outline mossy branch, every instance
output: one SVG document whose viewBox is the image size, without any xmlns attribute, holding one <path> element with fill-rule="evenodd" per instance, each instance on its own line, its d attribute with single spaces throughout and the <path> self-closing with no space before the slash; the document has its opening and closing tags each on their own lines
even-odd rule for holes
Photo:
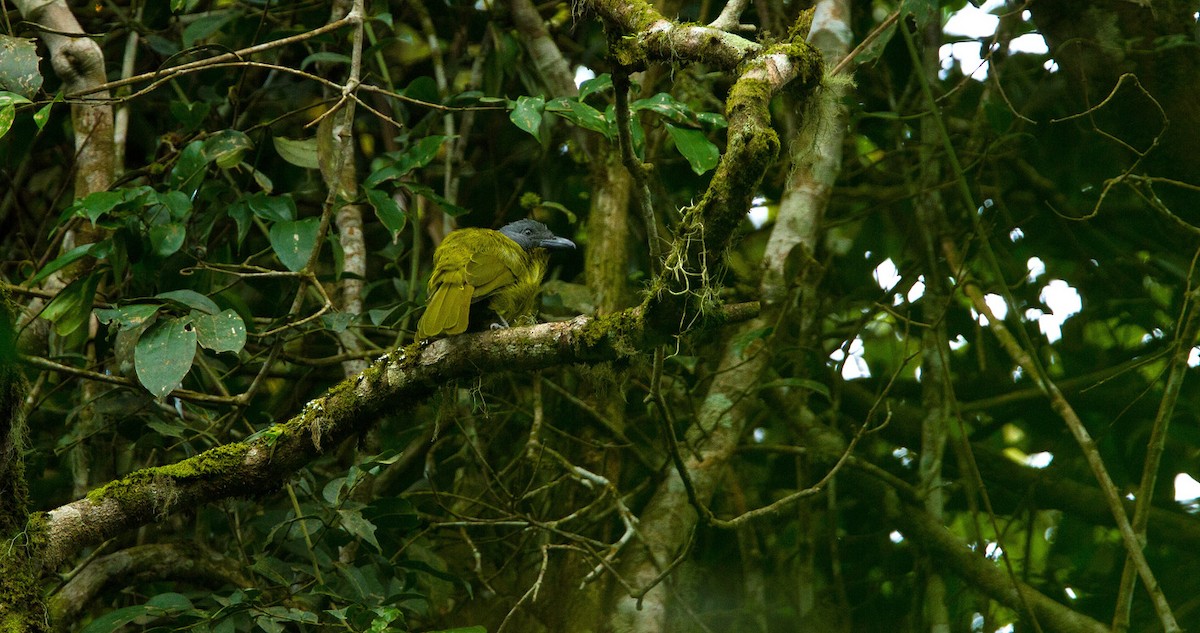
<svg viewBox="0 0 1200 633">
<path fill-rule="evenodd" d="M 409 411 L 450 381 L 505 371 L 539 369 L 563 364 L 603 362 L 642 352 L 662 342 L 656 333 L 646 330 L 640 308 L 601 318 L 581 316 L 570 321 L 462 335 L 395 350 L 374 362 L 366 371 L 339 384 L 307 404 L 299 414 L 244 441 L 216 447 L 175 464 L 139 470 L 99 488 L 84 498 L 48 512 L 43 567 L 54 569 L 80 549 L 161 519 L 178 511 L 221 499 L 266 493 L 284 484 L 297 470 L 372 426 L 381 415 Z M 745 320 L 757 315 L 757 303 L 732 305 L 722 311 L 723 321 Z"/>
</svg>

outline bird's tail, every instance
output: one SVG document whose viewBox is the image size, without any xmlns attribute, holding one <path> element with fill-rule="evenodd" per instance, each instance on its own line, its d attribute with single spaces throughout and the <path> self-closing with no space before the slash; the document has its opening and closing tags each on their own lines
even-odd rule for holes
<svg viewBox="0 0 1200 633">
<path fill-rule="evenodd" d="M 438 286 L 429 298 L 426 309 L 418 324 L 418 340 L 433 338 L 441 336 L 459 334 L 467 330 L 474 288 L 467 283 L 459 284 L 443 284 Z"/>
</svg>

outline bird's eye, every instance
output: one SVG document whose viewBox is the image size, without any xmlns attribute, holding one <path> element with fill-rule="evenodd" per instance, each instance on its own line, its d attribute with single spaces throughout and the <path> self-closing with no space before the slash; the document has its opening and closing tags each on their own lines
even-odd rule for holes
<svg viewBox="0 0 1200 633">
<path fill-rule="evenodd" d="M 532 230 L 530 229 L 525 229 L 524 232 L 525 235 L 530 236 L 532 235 Z"/>
</svg>

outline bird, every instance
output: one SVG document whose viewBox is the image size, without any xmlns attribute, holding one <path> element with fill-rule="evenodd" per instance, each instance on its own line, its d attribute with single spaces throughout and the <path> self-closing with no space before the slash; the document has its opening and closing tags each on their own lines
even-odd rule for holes
<svg viewBox="0 0 1200 633">
<path fill-rule="evenodd" d="M 498 321 L 490 325 L 495 328 L 530 319 L 535 314 L 535 301 L 548 265 L 549 250 L 575 249 L 577 245 L 569 239 L 557 236 L 543 223 L 527 218 L 507 224 L 499 229 L 465 228 L 452 231 L 434 251 L 433 272 L 428 283 L 428 298 L 425 311 L 418 323 L 417 341 L 462 333 L 480 320 L 480 310 L 471 308 L 482 301 Z"/>
</svg>

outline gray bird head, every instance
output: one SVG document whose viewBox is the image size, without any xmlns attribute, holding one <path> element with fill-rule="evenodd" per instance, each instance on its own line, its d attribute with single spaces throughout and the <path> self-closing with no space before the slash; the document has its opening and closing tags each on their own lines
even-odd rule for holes
<svg viewBox="0 0 1200 633">
<path fill-rule="evenodd" d="M 554 235 L 547 226 L 535 220 L 527 218 L 510 223 L 499 229 L 501 233 L 518 243 L 524 250 L 529 251 L 535 248 L 560 249 L 575 249 L 576 245 L 571 240 Z"/>
</svg>

